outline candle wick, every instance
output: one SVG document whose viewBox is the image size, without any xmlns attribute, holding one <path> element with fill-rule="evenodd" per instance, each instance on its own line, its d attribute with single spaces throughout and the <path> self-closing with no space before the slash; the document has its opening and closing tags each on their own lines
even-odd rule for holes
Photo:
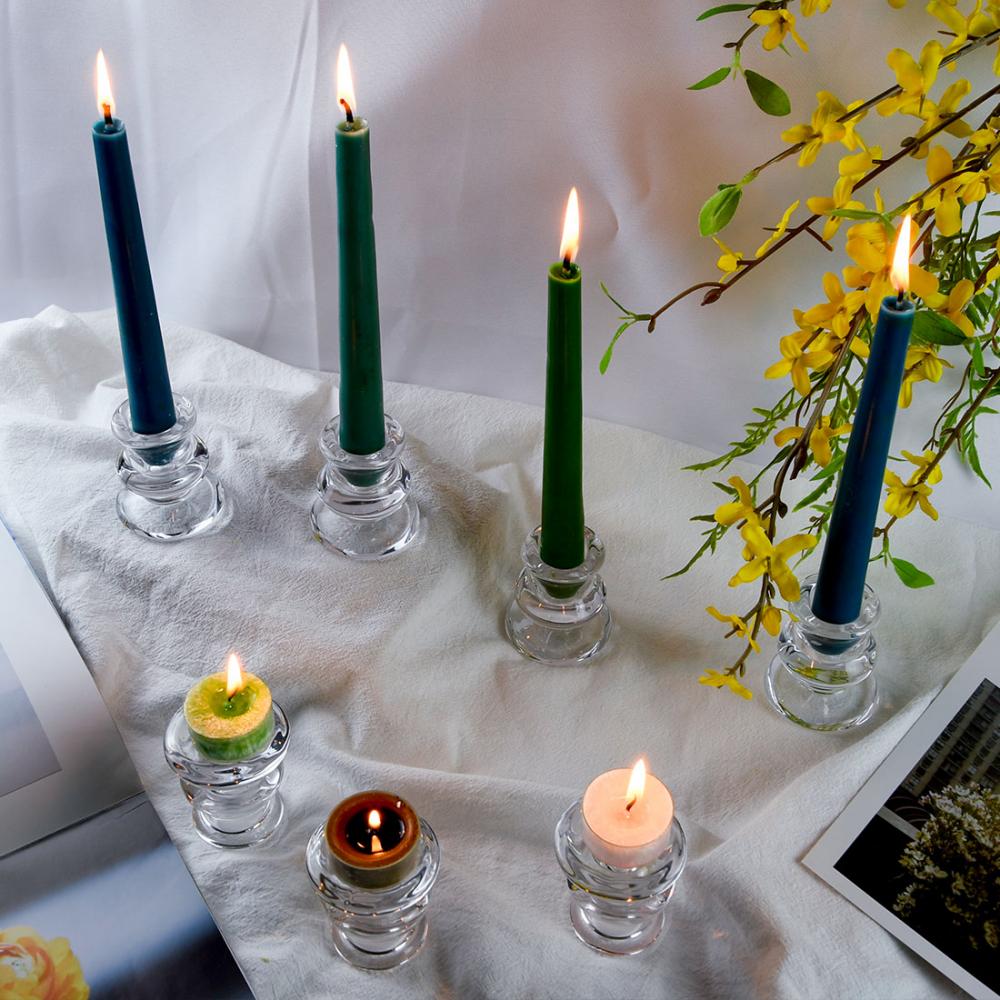
<svg viewBox="0 0 1000 1000">
<path fill-rule="evenodd" d="M 340 98 L 339 103 L 343 106 L 346 116 L 346 120 L 348 124 L 354 124 L 354 115 L 351 107 L 346 99 Z"/>
<path fill-rule="evenodd" d="M 105 125 L 113 125 L 113 118 L 111 112 L 110 104 L 104 103 L 102 106 Z"/>
<path fill-rule="evenodd" d="M 571 256 L 567 253 L 563 259 L 563 271 L 568 275 L 572 273 L 572 263 Z"/>
<path fill-rule="evenodd" d="M 901 308 L 904 304 L 905 300 L 905 289 L 900 289 L 898 293 L 897 300 L 897 308 Z"/>
<path fill-rule="evenodd" d="M 631 811 L 637 800 L 634 796 L 626 802 L 625 808 L 627 815 L 630 815 Z"/>
</svg>

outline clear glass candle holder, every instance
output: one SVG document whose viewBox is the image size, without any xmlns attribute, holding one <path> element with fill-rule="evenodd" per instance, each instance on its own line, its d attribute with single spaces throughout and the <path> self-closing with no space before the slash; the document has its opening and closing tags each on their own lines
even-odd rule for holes
<svg viewBox="0 0 1000 1000">
<path fill-rule="evenodd" d="M 118 516 L 129 529 L 147 538 L 158 541 L 177 541 L 220 528 L 228 518 L 229 512 L 223 488 L 208 471 L 209 455 L 203 440 L 195 435 L 196 412 L 193 403 L 185 397 L 173 394 L 177 423 L 159 434 L 139 434 L 132 430 L 128 399 L 119 406 L 112 417 L 112 432 L 122 447 L 117 464 L 117 473 L 122 485 L 116 503 Z"/>
<path fill-rule="evenodd" d="M 810 603 L 817 579 L 815 574 L 804 581 L 799 600 L 788 605 L 793 618 L 784 622 L 779 638 L 778 650 L 767 671 L 765 689 L 767 700 L 781 714 L 804 728 L 820 731 L 839 731 L 863 725 L 871 719 L 877 707 L 878 693 L 875 674 L 876 640 L 873 631 L 880 614 L 879 600 L 873 589 L 866 585 L 860 615 L 852 622 L 843 625 L 824 622 L 813 614 Z"/>
<path fill-rule="evenodd" d="M 604 544 L 590 528 L 585 528 L 585 560 L 573 569 L 561 569 L 550 566 L 542 560 L 540 550 L 541 527 L 537 527 L 527 538 L 522 549 L 523 568 L 515 586 L 515 593 L 505 618 L 506 635 L 517 650 L 525 656 L 552 665 L 580 663 L 597 655 L 607 643 L 611 632 L 611 615 L 607 603 L 605 586 L 598 572 L 604 560 Z"/>
<path fill-rule="evenodd" d="M 687 860 L 686 838 L 679 821 L 673 817 L 666 846 L 661 854 L 642 866 L 631 868 L 616 868 L 595 857 L 585 841 L 582 797 L 572 804 L 559 820 L 555 833 L 555 850 L 570 890 L 570 918 L 575 933 L 584 944 L 601 952 L 617 955 L 633 955 L 647 949 L 657 941 L 666 923 L 666 908 Z"/>
<path fill-rule="evenodd" d="M 420 523 L 419 509 L 411 491 L 411 477 L 401 459 L 405 441 L 403 429 L 391 416 L 385 415 L 385 445 L 380 451 L 367 455 L 358 455 L 345 451 L 340 445 L 340 418 L 338 414 L 325 426 L 320 437 L 320 448 L 326 462 L 317 479 L 317 496 L 311 509 L 311 523 L 317 537 L 336 551 L 351 558 L 365 560 L 384 558 L 402 550 L 417 537 Z"/>
<path fill-rule="evenodd" d="M 272 836 L 281 826 L 284 816 L 284 807 L 279 790 L 290 730 L 287 717 L 277 702 L 272 702 L 274 729 L 272 740 L 262 751 L 243 760 L 229 761 L 214 760 L 204 755 L 193 741 L 182 706 L 171 719 L 164 738 L 164 751 L 167 762 L 179 776 L 181 788 L 191 806 L 196 830 L 205 841 L 220 848 L 240 848 L 255 845 Z"/>
<path fill-rule="evenodd" d="M 393 968 L 413 958 L 423 946 L 428 933 L 427 908 L 430 893 L 437 879 L 440 865 L 440 851 L 437 839 L 430 825 L 420 818 L 420 839 L 415 849 L 419 853 L 414 866 L 402 881 L 380 888 L 367 888 L 352 884 L 343 868 L 334 863 L 327 845 L 325 823 L 314 832 L 307 845 L 306 867 L 317 894 L 324 905 L 329 921 L 330 943 L 335 953 L 352 965 L 369 970 L 383 970 Z"/>
</svg>

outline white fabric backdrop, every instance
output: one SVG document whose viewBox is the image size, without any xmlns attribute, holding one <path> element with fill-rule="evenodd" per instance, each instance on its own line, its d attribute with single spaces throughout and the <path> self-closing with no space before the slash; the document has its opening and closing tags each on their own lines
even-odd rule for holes
<svg viewBox="0 0 1000 1000">
<path fill-rule="evenodd" d="M 107 51 L 120 114 L 128 126 L 161 316 L 212 330 L 296 365 L 336 369 L 337 290 L 331 130 L 338 117 L 332 80 L 337 44 L 351 46 L 360 111 L 371 119 L 385 365 L 388 378 L 535 402 L 542 401 L 545 269 L 557 252 L 563 202 L 571 182 L 580 187 L 584 225 L 581 259 L 586 279 L 587 412 L 714 449 L 732 438 L 753 405 L 769 401 L 778 387 L 760 378 L 790 320 L 790 309 L 819 300 L 819 275 L 833 263 L 812 240 L 709 308 L 686 303 L 651 339 L 636 331 L 603 380 L 596 371 L 616 315 L 597 287 L 602 278 L 625 303 L 645 310 L 714 270 L 715 248 L 696 236 L 696 208 L 718 181 L 733 180 L 779 147 L 779 130 L 808 116 L 821 86 L 846 98 L 867 95 L 892 82 L 883 55 L 895 43 L 914 50 L 936 25 L 916 3 L 905 14 L 890 11 L 883 0 L 837 1 L 828 15 L 801 22 L 813 56 L 747 53 L 746 63 L 787 83 L 794 102 L 791 119 L 768 120 L 728 84 L 702 95 L 683 89 L 725 61 L 720 45 L 730 37 L 731 18 L 693 22 L 705 2 L 446 0 L 411 3 L 303 0 L 251 5 L 239 0 L 181 0 L 142 4 L 118 0 L 4 0 L 0 5 L 0 100 L 6 123 L 0 146 L 0 319 L 33 315 L 52 301 L 73 309 L 106 307 L 112 300 L 89 129 L 94 118 L 93 59 L 99 45 Z M 754 185 L 741 221 L 726 238 L 750 252 L 780 212 L 799 192 L 795 165 L 789 164 Z M 1000 525 L 989 492 L 952 466 L 937 493 L 944 511 Z M 987 465 L 1000 470 L 1000 446 L 985 445 Z M 827 177 L 835 172 L 836 155 L 827 153 Z M 903 431 L 902 447 L 921 444 Z M 819 174 L 810 193 L 825 193 Z"/>
</svg>

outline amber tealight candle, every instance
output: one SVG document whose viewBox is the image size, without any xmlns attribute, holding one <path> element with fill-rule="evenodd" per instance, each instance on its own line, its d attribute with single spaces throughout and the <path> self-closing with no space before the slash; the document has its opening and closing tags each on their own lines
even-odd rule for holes
<svg viewBox="0 0 1000 1000">
<path fill-rule="evenodd" d="M 656 776 L 647 773 L 644 760 L 640 759 L 631 770 L 624 768 L 611 770 L 600 775 L 591 782 L 584 795 L 582 805 L 584 842 L 596 859 L 616 868 L 635 868 L 651 863 L 664 853 L 669 844 L 674 812 L 673 799 L 668 789 Z"/>
<path fill-rule="evenodd" d="M 362 888 L 384 888 L 401 882 L 414 871 L 419 857 L 420 823 L 411 806 L 396 795 L 382 791 L 370 791 L 354 794 L 337 805 L 330 815 L 325 828 L 326 844 L 332 866 L 347 882 Z"/>
</svg>

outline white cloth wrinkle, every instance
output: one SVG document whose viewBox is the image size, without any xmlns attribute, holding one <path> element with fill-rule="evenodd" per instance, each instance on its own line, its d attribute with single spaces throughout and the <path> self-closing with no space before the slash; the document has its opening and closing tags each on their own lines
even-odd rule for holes
<svg viewBox="0 0 1000 1000">
<path fill-rule="evenodd" d="M 150 795 L 260 998 L 620 998 L 944 998 L 959 991 L 804 868 L 798 861 L 994 622 L 1000 603 L 1000 537 L 984 528 L 909 518 L 899 524 L 898 548 L 937 576 L 936 587 L 907 592 L 881 565 L 871 571 L 884 605 L 879 670 L 887 703 L 870 730 L 844 739 L 801 731 L 768 711 L 759 679 L 773 642 L 751 663 L 748 682 L 758 695 L 751 703 L 695 683 L 701 670 L 724 665 L 733 652 L 703 608 L 745 603 L 725 586 L 740 553 L 737 539 L 678 581 L 660 582 L 696 547 L 700 526 L 686 519 L 719 503 L 709 478 L 679 471 L 703 453 L 645 432 L 589 420 L 586 429 L 587 519 L 607 543 L 606 580 L 617 630 L 606 656 L 589 667 L 553 670 L 519 658 L 500 628 L 526 534 L 538 520 L 542 413 L 523 404 L 392 383 L 386 385 L 387 407 L 409 433 L 407 453 L 426 523 L 417 547 L 386 563 L 354 565 L 313 540 L 307 516 L 321 460 L 315 438 L 336 406 L 335 378 L 287 366 L 213 335 L 169 323 L 163 325 L 174 386 L 198 406 L 198 430 L 235 505 L 232 523 L 220 534 L 170 547 L 148 543 L 128 533 L 114 517 L 116 447 L 107 423 L 124 394 L 113 312 L 76 315 L 52 306 L 33 319 L 0 324 L 0 507 L 56 602 L 115 717 Z M 693 850 L 660 947 L 630 961 L 610 961 L 580 946 L 568 925 L 566 885 L 552 851 L 557 816 L 599 771 L 629 764 L 641 753 L 672 790 Z M 393 974 L 369 977 L 332 957 L 325 944 L 324 917 L 303 869 L 305 842 L 340 797 L 365 787 L 387 787 L 408 798 L 440 836 L 444 865 L 430 908 L 431 934 L 425 954 Z M 161 748 L 164 726 L 194 680 L 217 667 L 231 648 L 265 678 L 292 721 L 284 794 L 289 819 L 281 838 L 252 852 L 221 853 L 201 843 Z"/>
</svg>

